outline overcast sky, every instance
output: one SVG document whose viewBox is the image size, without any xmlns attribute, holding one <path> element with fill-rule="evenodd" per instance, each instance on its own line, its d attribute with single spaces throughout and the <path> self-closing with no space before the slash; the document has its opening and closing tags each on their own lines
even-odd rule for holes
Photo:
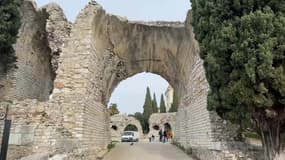
<svg viewBox="0 0 285 160">
<path fill-rule="evenodd" d="M 191 6 L 190 5 L 190 0 L 169 0 L 96 0 L 109 13 L 117 15 L 128 18 L 130 20 L 153 21 L 184 21 L 186 17 L 187 12 Z M 149 86 L 153 95 L 155 91 L 159 106 L 160 95 L 163 94 L 168 86 L 168 82 L 161 77 L 157 75 L 149 73 L 141 73 L 127 79 L 121 82 L 118 86 L 113 93 L 109 103 L 117 103 L 119 107 L 120 112 L 130 114 L 143 111 L 142 107 L 144 102 L 146 87 Z M 63 9 L 69 21 L 74 22 L 81 9 L 82 9 L 88 4 L 89 0 L 36 0 L 38 7 L 40 7 L 50 2 L 54 2 L 60 5 Z"/>
</svg>

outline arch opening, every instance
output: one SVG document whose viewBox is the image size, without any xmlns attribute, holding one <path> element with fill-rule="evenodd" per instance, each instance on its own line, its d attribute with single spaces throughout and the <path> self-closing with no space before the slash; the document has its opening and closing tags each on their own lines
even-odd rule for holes
<svg viewBox="0 0 285 160">
<path fill-rule="evenodd" d="M 118 105 L 119 114 L 124 114 L 130 117 L 134 117 L 137 121 L 138 120 L 142 128 L 143 134 L 148 134 L 152 126 L 149 125 L 148 121 L 151 115 L 157 113 L 164 113 L 168 111 L 170 107 L 168 104 L 168 100 L 166 94 L 167 91 L 170 85 L 165 79 L 160 76 L 156 74 L 143 72 L 135 75 L 120 82 L 117 87 L 111 95 L 109 103 Z M 151 109 L 151 111 L 148 118 L 144 113 L 148 110 L 149 106 Z M 146 104 L 151 105 L 146 107 Z M 163 107 L 164 109 L 159 110 Z"/>
<path fill-rule="evenodd" d="M 165 123 L 164 125 L 164 129 L 165 131 L 169 131 L 173 129 L 172 128 L 170 124 L 169 123 Z"/>
<path fill-rule="evenodd" d="M 138 127 L 136 125 L 130 124 L 126 126 L 124 130 L 125 131 L 138 131 Z"/>
<path fill-rule="evenodd" d="M 158 125 L 154 125 L 153 128 L 153 129 L 157 131 L 161 129 L 160 128 Z"/>
<path fill-rule="evenodd" d="M 111 128 L 116 131 L 118 130 L 118 127 L 116 125 L 112 125 Z"/>
<path fill-rule="evenodd" d="M 170 85 L 166 79 L 161 76 L 157 74 L 142 72 L 128 78 L 118 83 L 112 92 L 109 99 L 108 106 L 112 104 L 116 104 L 119 111 L 119 114 L 126 114 L 132 116 L 133 116 L 138 119 L 136 115 L 138 113 L 143 113 L 143 107 L 145 99 L 147 86 L 148 88 L 149 86 L 152 100 L 155 98 L 157 103 L 157 107 L 159 107 L 161 99 L 161 96 L 163 96 L 165 103 L 166 107 L 171 107 L 166 105 L 168 100 L 166 96 L 166 92 L 171 85 Z"/>
</svg>

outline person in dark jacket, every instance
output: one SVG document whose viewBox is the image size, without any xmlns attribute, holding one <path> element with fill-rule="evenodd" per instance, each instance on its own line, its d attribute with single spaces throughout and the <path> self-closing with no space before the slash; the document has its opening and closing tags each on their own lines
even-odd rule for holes
<svg viewBox="0 0 285 160">
<path fill-rule="evenodd" d="M 164 130 L 163 135 L 163 142 L 166 143 L 164 142 L 168 141 L 167 132 L 168 131 Z"/>
<path fill-rule="evenodd" d="M 160 129 L 159 134 L 159 141 L 162 142 L 163 134 L 162 129 Z"/>
</svg>

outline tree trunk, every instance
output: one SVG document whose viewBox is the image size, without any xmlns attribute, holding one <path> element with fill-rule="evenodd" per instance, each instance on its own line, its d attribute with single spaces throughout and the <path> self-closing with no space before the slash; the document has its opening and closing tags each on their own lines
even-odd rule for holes
<svg viewBox="0 0 285 160">
<path fill-rule="evenodd" d="M 261 140 L 262 138 L 262 143 L 264 151 L 265 160 L 282 160 L 278 158 L 280 154 L 281 150 L 280 134 L 280 130 L 281 122 L 277 120 L 272 119 L 268 119 L 264 117 L 260 118 L 257 123 L 260 130 Z"/>
</svg>

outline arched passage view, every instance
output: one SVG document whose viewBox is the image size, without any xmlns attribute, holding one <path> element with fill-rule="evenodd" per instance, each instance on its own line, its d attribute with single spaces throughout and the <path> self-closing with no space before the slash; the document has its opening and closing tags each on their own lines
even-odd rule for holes
<svg viewBox="0 0 285 160">
<path fill-rule="evenodd" d="M 125 131 L 138 131 L 138 128 L 134 125 L 130 124 L 126 126 L 124 130 Z"/>
<path fill-rule="evenodd" d="M 155 142 L 159 142 L 159 125 L 164 125 L 159 123 L 156 127 L 158 128 L 151 128 L 150 121 L 154 115 L 158 115 L 158 121 L 167 123 L 170 119 L 163 120 L 166 116 L 172 115 L 171 123 L 174 125 L 174 116 L 176 113 L 178 106 L 173 105 L 173 101 L 174 93 L 173 89 L 166 80 L 159 76 L 155 74 L 147 73 L 140 73 L 120 82 L 111 95 L 108 105 L 108 109 L 110 113 L 111 117 L 111 124 L 110 122 L 112 141 L 117 142 L 121 140 L 123 142 L 136 141 L 140 140 L 141 142 L 148 141 Z M 162 130 L 166 132 L 166 139 L 173 139 L 173 129 L 167 128 Z M 155 129 L 157 133 L 149 132 Z M 137 136 L 138 134 L 138 140 L 136 140 Z"/>
<path fill-rule="evenodd" d="M 208 20 L 201 18 L 198 24 L 196 19 L 191 16 L 203 13 L 188 11 L 185 22 L 175 22 L 157 21 L 153 22 L 137 21 L 130 21 L 121 17 L 107 13 L 102 6 L 93 0 L 80 12 L 74 23 L 69 23 L 63 11 L 57 4 L 53 3 L 38 8 L 34 1 L 25 0 L 18 7 L 20 13 L 15 13 L 22 22 L 14 44 L 7 50 L 12 52 L 14 46 L 15 54 L 9 60 L 17 59 L 15 66 L 2 64 L 3 57 L 1 49 L 0 66 L 0 109 L 3 113 L 8 110 L 7 118 L 12 120 L 12 127 L 10 131 L 8 159 L 71 159 L 79 159 L 90 160 L 94 159 L 117 160 L 129 158 L 133 159 L 138 158 L 158 160 L 176 159 L 183 160 L 191 160 L 193 156 L 203 160 L 243 159 L 261 159 L 263 152 L 259 136 L 249 136 L 257 133 L 252 126 L 242 128 L 244 124 L 234 124 L 224 119 L 229 118 L 225 110 L 208 111 L 220 106 L 209 102 L 227 101 L 225 107 L 233 106 L 232 102 L 236 102 L 241 109 L 246 103 L 226 98 L 225 94 L 232 89 L 247 98 L 242 90 L 253 85 L 243 85 L 243 78 L 238 71 L 226 76 L 230 78 L 240 80 L 238 84 L 222 89 L 214 83 L 213 91 L 213 82 L 228 83 L 220 78 L 225 76 L 220 70 L 230 71 L 233 64 L 241 68 L 246 68 L 245 77 L 250 76 L 249 81 L 254 83 L 257 74 L 253 73 L 258 69 L 258 76 L 265 76 L 264 71 L 267 67 L 258 67 L 256 58 L 250 58 L 256 54 L 245 54 L 250 57 L 241 57 L 234 50 L 243 46 L 242 52 L 252 50 L 246 46 L 249 42 L 240 41 L 237 45 L 229 44 L 230 48 L 218 41 L 212 40 L 200 48 L 194 34 L 192 25 L 205 30 L 198 38 L 211 38 L 216 37 L 228 43 L 234 41 L 236 37 L 224 35 L 233 34 L 240 29 L 231 29 L 236 25 L 242 28 L 252 24 L 246 20 L 255 19 L 255 12 L 250 12 L 251 16 L 244 18 L 234 18 L 238 20 L 244 20 L 242 25 L 222 23 L 216 36 L 207 36 L 216 27 L 211 25 L 203 26 Z M 162 96 L 154 95 L 146 88 L 145 102 L 139 113 L 117 114 L 116 103 L 112 102 L 112 94 L 120 83 L 133 76 L 144 72 L 156 74 L 164 78 L 169 84 Z M 261 47 L 263 57 L 271 60 L 264 60 L 268 64 L 275 63 L 267 48 L 276 43 L 282 43 L 283 39 L 274 38 L 267 41 L 263 40 L 265 33 L 255 39 L 268 43 L 263 47 L 254 43 L 253 48 Z M 266 84 L 261 83 L 255 86 L 255 90 L 246 93 L 263 92 L 253 98 L 256 103 L 265 103 L 270 106 L 271 101 L 265 101 L 273 94 L 267 94 Z M 283 33 L 282 20 L 269 21 L 258 20 L 253 20 L 262 23 L 259 27 L 268 24 L 272 26 L 259 31 L 270 30 L 275 24 L 279 30 L 270 34 L 277 36 Z M 257 118 L 267 117 L 274 118 L 278 115 L 274 107 L 265 110 L 257 109 Z M 120 143 L 124 135 L 136 136 L 125 132 L 131 133 L 136 132 L 139 143 Z M 282 80 L 283 69 L 281 66 L 277 71 L 270 73 L 267 81 Z M 224 50 L 235 53 L 226 60 L 220 60 Z M 271 15 L 271 11 L 267 6 L 265 17 L 276 17 L 281 16 L 282 8 L 278 16 Z M 204 2 L 195 7 L 207 8 L 216 5 Z M 206 73 L 204 66 L 209 70 L 220 73 L 217 77 Z M 219 17 L 231 18 L 233 12 L 227 12 Z M 207 55 L 206 49 L 218 48 L 222 51 L 214 51 Z M 161 137 L 160 130 L 167 139 L 164 143 L 159 142 Z M 284 46 L 280 45 L 271 49 L 284 51 Z M 118 144 L 110 153 L 103 157 L 114 144 Z M 210 18 L 210 23 L 217 23 L 215 18 Z M 284 99 L 278 99 L 278 104 L 284 104 Z M 240 63 L 241 59 L 245 61 L 252 60 L 246 64 Z M 221 62 L 225 63 L 229 61 L 228 65 L 216 65 Z M 207 78 L 213 80 L 210 88 Z M 283 132 L 284 125 L 276 128 Z M 0 14 L 4 5 L 0 1 Z M 129 101 L 135 100 L 133 96 L 128 96 Z M 5 20 L 12 16 L 6 15 L 1 22 Z M 244 38 L 249 34 L 237 34 Z M 276 3 L 267 3 L 274 8 Z M 246 11 L 241 11 L 236 14 L 246 14 Z M 208 93 L 212 93 L 211 98 L 207 99 Z M 252 32 L 259 29 L 248 29 Z M 275 85 L 284 83 L 277 81 Z M 3 122 L 0 128 L 5 128 Z M 275 90 L 282 90 L 283 86 Z M 212 92 L 219 92 L 215 96 Z M 258 63 L 263 60 L 258 58 Z M 4 1 L 10 3 L 15 1 Z M 233 7 L 237 9 L 244 7 Z M 280 153 L 274 152 L 276 156 Z"/>
<path fill-rule="evenodd" d="M 139 121 L 135 118 L 130 116 L 118 114 L 116 114 L 110 117 L 110 129 L 109 129 L 111 133 L 111 140 L 115 142 L 120 142 L 122 139 L 122 135 L 123 135 L 125 131 L 134 131 L 138 133 L 137 136 L 138 140 L 142 139 L 143 133 L 141 125 Z"/>
</svg>

